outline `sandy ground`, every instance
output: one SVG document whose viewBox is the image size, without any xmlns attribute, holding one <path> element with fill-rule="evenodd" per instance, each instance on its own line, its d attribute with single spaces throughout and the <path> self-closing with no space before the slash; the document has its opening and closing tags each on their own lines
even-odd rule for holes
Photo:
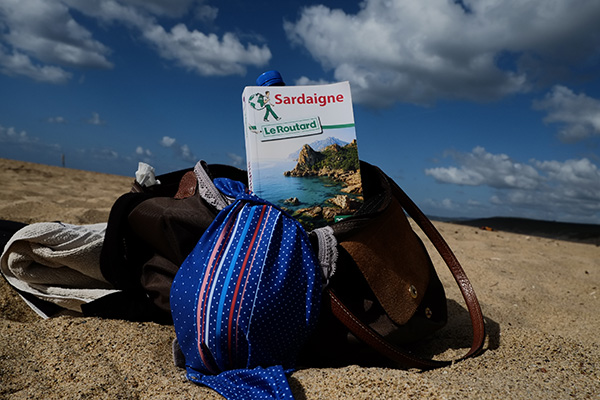
<svg viewBox="0 0 600 400">
<path fill-rule="evenodd" d="M 334 369 L 305 369 L 295 372 L 289 379 L 296 399 L 596 399 L 600 398 L 600 247 L 593 245 L 436 222 L 438 228 L 454 250 L 475 287 L 485 316 L 489 335 L 483 355 L 444 368 L 425 372 L 410 370 L 350 366 Z M 43 320 L 30 310 L 2 278 L 0 284 L 0 398 L 15 399 L 179 399 L 221 399 L 215 392 L 186 381 L 182 370 L 173 366 L 171 348 L 174 331 L 172 326 L 90 318 L 61 317 Z M 0 219 L 32 223 L 58 220 L 76 224 L 105 222 L 114 201 L 129 189 L 132 178 L 115 176 L 0 159 Z M 447 289 L 451 323 L 432 339 L 438 346 L 441 358 L 463 354 L 469 345 L 469 328 L 464 305 L 452 279 L 438 257 L 432 253 L 436 267 Z"/>
</svg>

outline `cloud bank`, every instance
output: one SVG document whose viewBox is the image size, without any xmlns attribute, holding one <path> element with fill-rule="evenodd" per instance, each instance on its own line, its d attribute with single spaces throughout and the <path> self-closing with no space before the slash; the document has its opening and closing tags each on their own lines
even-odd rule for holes
<svg viewBox="0 0 600 400">
<path fill-rule="evenodd" d="M 79 23 L 73 16 L 73 10 L 97 20 L 101 24 L 120 24 L 130 29 L 158 53 L 160 57 L 188 70 L 203 76 L 245 74 L 247 66 L 263 66 L 271 59 L 271 52 L 267 46 L 250 43 L 244 45 L 234 32 L 226 32 L 220 37 L 213 33 L 191 29 L 181 23 L 167 30 L 158 22 L 158 18 L 177 18 L 191 12 L 200 21 L 211 21 L 218 17 L 218 9 L 195 0 L 178 0 L 174 1 L 110 0 L 99 1 L 77 0 L 51 1 L 37 0 L 3 0 L 0 4 L 0 73 L 13 76 L 24 76 L 38 81 L 59 84 L 68 82 L 73 76 L 72 69 L 111 69 L 115 65 L 110 59 L 112 50 L 94 37 L 91 31 Z"/>
<path fill-rule="evenodd" d="M 584 222 L 600 222 L 600 168 L 587 158 L 573 159 L 562 161 L 543 161 L 532 159 L 525 163 L 517 162 L 505 154 L 491 154 L 481 147 L 476 147 L 470 153 L 448 152 L 447 156 L 458 166 L 441 167 L 426 169 L 425 174 L 432 177 L 439 183 L 467 186 L 486 186 L 496 190 L 488 202 L 513 215 L 517 209 L 526 209 L 533 210 L 537 216 L 557 215 L 566 220 L 576 220 Z M 438 204 L 442 209 L 444 204 Z"/>
<path fill-rule="evenodd" d="M 600 136 L 600 100 L 592 98 L 582 93 L 576 94 L 570 89 L 561 85 L 555 85 L 545 98 L 534 102 L 534 108 L 548 112 L 543 121 L 547 123 L 557 123 L 561 125 L 558 135 L 558 137 L 565 142 L 574 142 L 590 138 L 596 136 Z"/>
<path fill-rule="evenodd" d="M 385 107 L 397 102 L 428 104 L 440 99 L 493 100 L 510 94 L 526 92 L 539 83 L 545 82 L 552 75 L 569 75 L 572 67 L 584 64 L 598 54 L 597 38 L 600 33 L 600 1 L 580 0 L 575 8 L 569 0 L 524 0 L 516 1 L 494 0 L 468 0 L 458 1 L 436 0 L 365 0 L 356 15 L 319 5 L 304 8 L 296 21 L 285 23 L 284 28 L 290 41 L 305 50 L 326 69 L 333 70 L 334 80 L 350 80 L 353 88 L 353 97 L 356 101 L 375 107 Z"/>
</svg>

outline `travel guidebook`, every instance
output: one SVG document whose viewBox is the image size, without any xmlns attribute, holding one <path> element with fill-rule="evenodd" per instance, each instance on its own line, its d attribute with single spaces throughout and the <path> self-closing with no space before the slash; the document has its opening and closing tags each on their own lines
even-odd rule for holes
<svg viewBox="0 0 600 400">
<path fill-rule="evenodd" d="M 362 186 L 350 87 L 348 81 L 334 84 L 310 86 L 250 86 L 245 88 L 242 97 L 249 182 L 250 189 L 258 196 L 288 211 L 308 229 L 324 226 L 354 213 L 362 204 Z"/>
</svg>

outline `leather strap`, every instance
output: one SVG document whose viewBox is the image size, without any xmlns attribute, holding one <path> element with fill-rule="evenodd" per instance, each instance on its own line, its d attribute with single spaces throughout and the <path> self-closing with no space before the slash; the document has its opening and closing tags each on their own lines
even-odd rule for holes
<svg viewBox="0 0 600 400">
<path fill-rule="evenodd" d="M 431 222 L 397 184 L 393 180 L 388 179 L 394 197 L 396 197 L 404 209 L 408 213 L 427 236 L 444 260 L 458 285 L 467 306 L 471 320 L 473 332 L 473 339 L 471 348 L 460 360 L 479 354 L 482 350 L 485 338 L 485 324 L 479 303 L 473 288 L 458 260 L 444 239 Z M 423 359 L 415 356 L 389 342 L 382 336 L 354 315 L 335 294 L 331 288 L 328 292 L 332 312 L 355 336 L 388 358 L 406 366 L 423 369 L 437 368 L 451 364 L 454 361 L 442 361 Z"/>
<path fill-rule="evenodd" d="M 445 366 L 452 363 L 448 361 L 440 361 L 424 359 L 414 356 L 386 340 L 385 338 L 354 315 L 337 296 L 331 288 L 327 290 L 329 297 L 331 311 L 339 321 L 345 325 L 352 334 L 375 350 L 389 359 L 407 367 L 425 369 L 430 369 Z"/>
</svg>

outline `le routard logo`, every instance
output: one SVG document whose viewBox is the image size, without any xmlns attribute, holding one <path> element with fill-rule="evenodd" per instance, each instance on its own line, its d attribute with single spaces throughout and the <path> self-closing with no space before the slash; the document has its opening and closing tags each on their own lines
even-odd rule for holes
<svg viewBox="0 0 600 400">
<path fill-rule="evenodd" d="M 311 117 L 305 117 L 301 119 L 291 119 L 287 118 L 283 121 L 279 122 L 282 118 L 273 110 L 274 105 L 271 101 L 270 91 L 265 91 L 264 94 L 258 92 L 251 95 L 248 99 L 248 103 L 250 107 L 259 113 L 260 118 L 256 121 L 256 125 L 250 125 L 249 130 L 259 135 L 261 142 L 297 137 L 321 134 L 323 130 L 319 116 Z M 281 94 L 276 94 L 274 104 L 290 104 L 290 103 L 283 100 Z"/>
<path fill-rule="evenodd" d="M 270 91 L 265 91 L 264 95 L 261 93 L 256 93 L 251 95 L 248 100 L 249 105 L 254 109 L 258 111 L 264 111 L 263 122 L 269 122 L 273 120 L 279 121 L 281 118 L 277 115 L 273 109 L 273 105 L 271 102 Z"/>
</svg>

